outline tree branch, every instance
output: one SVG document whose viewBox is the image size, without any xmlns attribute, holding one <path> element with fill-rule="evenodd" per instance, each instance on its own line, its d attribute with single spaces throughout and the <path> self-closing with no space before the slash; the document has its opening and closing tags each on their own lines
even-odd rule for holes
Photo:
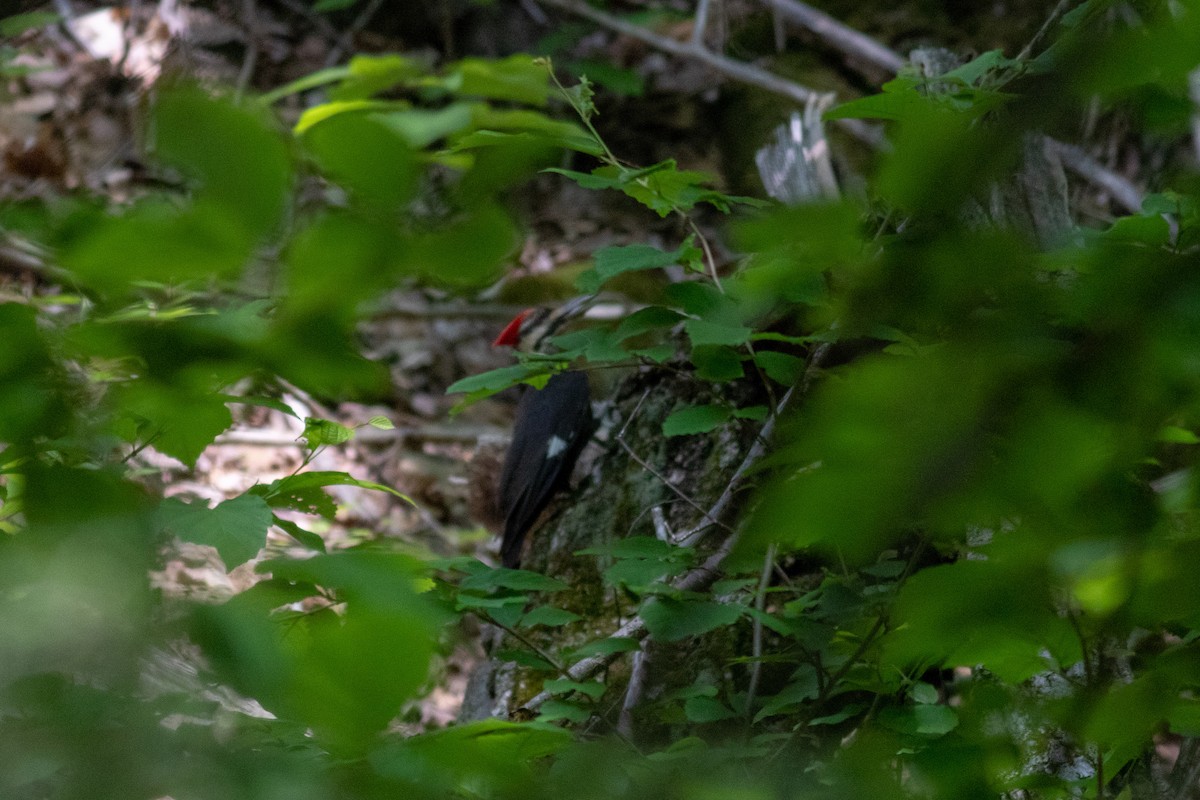
<svg viewBox="0 0 1200 800">
<path fill-rule="evenodd" d="M 1140 213 L 1142 201 L 1141 193 L 1132 183 L 1122 176 L 1108 169 L 1087 154 L 1082 148 L 1047 137 L 1047 142 L 1056 151 L 1064 166 L 1097 187 L 1107 192 L 1118 205 L 1132 213 Z"/>
<path fill-rule="evenodd" d="M 660 35 L 643 27 L 626 21 L 590 6 L 581 0 L 541 0 L 546 4 L 587 19 L 607 29 L 643 42 L 655 48 L 679 57 L 697 60 L 720 74 L 788 98 L 802 104 L 822 93 L 787 80 L 750 64 L 725 57 L 691 42 L 683 42 Z M 855 119 L 838 119 L 837 124 L 854 137 L 873 147 L 883 147 L 884 139 L 879 128 Z"/>
<path fill-rule="evenodd" d="M 785 19 L 811 31 L 831 47 L 854 59 L 868 64 L 890 74 L 898 72 L 907 62 L 903 56 L 868 36 L 844 24 L 823 12 L 797 0 L 761 0 Z"/>
</svg>

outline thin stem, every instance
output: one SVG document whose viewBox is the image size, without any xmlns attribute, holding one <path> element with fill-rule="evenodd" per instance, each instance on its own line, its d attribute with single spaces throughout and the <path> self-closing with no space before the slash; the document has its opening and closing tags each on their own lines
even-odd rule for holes
<svg viewBox="0 0 1200 800">
<path fill-rule="evenodd" d="M 1053 25 L 1057 23 L 1066 12 L 1071 4 L 1071 0 L 1061 0 L 1056 6 L 1030 41 L 1020 52 L 1017 57 L 1016 61 L 1024 61 L 1031 57 L 1034 49 L 1037 45 L 1049 32 Z"/>
<path fill-rule="evenodd" d="M 572 679 L 567 669 L 561 665 L 551 656 L 527 638 L 511 627 L 498 621 L 491 615 L 485 612 L 475 611 L 489 623 L 500 629 L 520 642 L 553 667 L 561 677 Z"/>
<path fill-rule="evenodd" d="M 763 643 L 763 624 L 760 615 L 765 612 L 765 599 L 774 565 L 776 548 L 772 543 L 767 549 L 764 559 L 764 563 L 755 597 L 755 609 L 761 613 L 755 617 L 753 622 L 752 649 L 753 662 L 746 700 L 746 714 L 749 719 L 753 719 L 752 708 L 761 674 Z"/>
</svg>

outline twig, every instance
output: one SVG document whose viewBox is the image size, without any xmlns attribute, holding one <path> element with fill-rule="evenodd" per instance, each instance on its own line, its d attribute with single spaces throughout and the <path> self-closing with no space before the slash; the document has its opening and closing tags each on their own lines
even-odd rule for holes
<svg viewBox="0 0 1200 800">
<path fill-rule="evenodd" d="M 243 24 L 246 30 L 246 51 L 238 77 L 235 90 L 235 100 L 240 102 L 249 87 L 255 71 L 259 54 L 257 14 L 256 0 L 243 0 L 242 9 Z"/>
<path fill-rule="evenodd" d="M 704 47 L 704 37 L 707 29 L 709 9 L 710 9 L 711 0 L 698 0 L 696 11 L 694 15 L 694 19 L 691 40 L 694 47 Z"/>
<path fill-rule="evenodd" d="M 644 469 L 656 478 L 685 502 L 708 519 L 708 512 L 696 501 L 680 489 L 664 475 L 634 451 L 624 438 L 627 429 L 632 422 L 649 393 L 648 388 L 622 427 L 615 437 L 616 440 L 630 457 Z M 711 524 L 721 524 L 715 519 L 711 519 Z"/>
<path fill-rule="evenodd" d="M 474 610 L 475 614 L 488 623 L 495 626 L 527 647 L 548 664 L 561 676 L 568 677 L 567 671 L 548 653 L 511 627 L 496 620 L 491 614 L 481 610 Z"/>
<path fill-rule="evenodd" d="M 775 563 L 775 544 L 768 546 L 755 598 L 755 608 L 760 614 L 753 619 L 752 644 L 752 655 L 753 659 L 750 678 L 745 703 L 747 717 L 753 719 L 752 709 L 758 685 L 761 677 L 763 642 L 763 626 L 761 614 L 765 612 L 765 597 Z"/>
<path fill-rule="evenodd" d="M 819 10 L 797 0 L 763 0 L 764 3 L 784 18 L 811 31 L 833 48 L 847 55 L 890 73 L 897 73 L 906 64 L 903 56 L 868 36 L 848 26 Z"/>
<path fill-rule="evenodd" d="M 1024 61 L 1032 55 L 1034 49 L 1066 12 L 1067 8 L 1071 5 L 1071 0 L 1060 0 L 1042 25 L 1029 42 L 1020 52 L 1017 57 L 1017 61 Z"/>
<path fill-rule="evenodd" d="M 278 0 L 282 6 L 293 13 L 304 18 L 325 38 L 331 42 L 338 42 L 339 34 L 336 28 L 323 16 L 315 12 L 308 6 L 298 0 Z"/>
<path fill-rule="evenodd" d="M 363 444 L 382 446 L 409 440 L 454 443 L 473 443 L 486 436 L 501 436 L 505 433 L 499 428 L 488 426 L 461 426 L 430 425 L 398 427 L 388 431 L 369 427 L 357 429 L 351 441 Z M 271 447 L 304 447 L 304 442 L 298 439 L 299 433 L 294 434 L 286 431 L 251 429 L 234 429 L 221 434 L 214 441 L 214 445 L 227 446 L 231 445 Z"/>
<path fill-rule="evenodd" d="M 631 671 L 621 711 L 618 719 L 617 730 L 630 739 L 634 738 L 633 719 L 633 712 L 641 702 L 644 692 L 645 683 L 648 672 L 646 665 L 649 657 L 644 648 L 633 653 L 631 660 Z"/>
<path fill-rule="evenodd" d="M 704 259 L 709 271 L 709 275 L 714 285 L 721 294 L 725 294 L 726 291 L 720 280 L 714 256 L 710 244 L 693 219 L 684 212 L 680 212 L 692 230 L 701 246 L 704 255 Z"/>
<path fill-rule="evenodd" d="M 655 48 L 679 57 L 694 59 L 703 63 L 717 72 L 747 84 L 756 86 L 802 104 L 820 93 L 747 63 L 728 58 L 701 47 L 659 35 L 641 26 L 633 24 L 592 7 L 581 0 L 542 0 L 547 4 L 587 19 L 605 28 L 641 41 Z M 838 119 L 837 123 L 851 135 L 869 145 L 878 148 L 884 145 L 883 133 L 879 128 L 856 119 Z"/>
<path fill-rule="evenodd" d="M 1195 69 L 1189 74 L 1188 81 L 1190 98 L 1196 108 L 1200 109 L 1200 69 Z M 1192 116 L 1192 133 L 1194 153 L 1197 161 L 1200 161 L 1200 111 L 1195 111 Z"/>
<path fill-rule="evenodd" d="M 337 64 L 345 53 L 352 49 L 354 37 L 366 26 L 382 6 L 383 0 L 370 0 L 359 15 L 342 34 L 326 56 L 324 63 L 324 67 L 331 67 Z"/>
<path fill-rule="evenodd" d="M 1110 170 L 1088 155 L 1079 147 L 1046 137 L 1049 146 L 1055 150 L 1064 166 L 1098 187 L 1108 192 L 1116 203 L 1131 213 L 1140 213 L 1142 201 L 1141 193 L 1130 181 Z"/>
<path fill-rule="evenodd" d="M 719 521 L 746 473 L 764 454 L 767 443 L 772 435 L 779 413 L 789 404 L 796 387 L 792 387 L 781 398 L 776 412 L 764 425 L 750 450 L 726 486 L 722 494 L 705 515 L 701 521 L 690 529 L 679 534 L 676 541 L 683 546 L 691 546 L 697 543 L 707 529 L 713 525 L 723 525 Z"/>
<path fill-rule="evenodd" d="M 537 6 L 533 0 L 520 0 L 520 6 L 531 19 L 537 24 L 541 26 L 547 26 L 549 23 L 549 18 L 541 8 Z"/>
</svg>

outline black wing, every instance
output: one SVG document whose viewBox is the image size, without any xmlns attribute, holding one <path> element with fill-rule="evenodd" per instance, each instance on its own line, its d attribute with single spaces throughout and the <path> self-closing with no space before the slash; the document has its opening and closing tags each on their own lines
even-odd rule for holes
<svg viewBox="0 0 1200 800">
<path fill-rule="evenodd" d="M 501 550 L 502 562 L 507 567 L 514 568 L 519 565 L 524 537 L 551 499 L 568 481 L 575 462 L 593 431 L 589 386 L 586 374 L 578 372 L 567 372 L 554 375 L 543 389 L 526 389 L 519 403 L 512 442 L 505 459 L 499 486 L 499 503 L 506 520 Z"/>
</svg>

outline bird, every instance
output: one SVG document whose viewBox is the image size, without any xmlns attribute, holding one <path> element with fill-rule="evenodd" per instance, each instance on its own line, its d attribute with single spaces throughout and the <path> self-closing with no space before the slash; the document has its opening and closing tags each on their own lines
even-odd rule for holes
<svg viewBox="0 0 1200 800">
<path fill-rule="evenodd" d="M 503 566 L 509 568 L 520 567 L 524 539 L 556 493 L 566 487 L 575 463 L 594 431 L 589 380 L 585 372 L 569 370 L 552 375 L 542 389 L 525 386 L 517 407 L 512 439 L 505 456 L 497 490 L 497 503 L 504 522 L 500 553 Z M 556 308 L 538 307 L 522 311 L 503 329 L 492 346 L 510 346 L 525 352 L 545 352 L 550 338 L 567 322 L 582 313 L 591 297 L 579 297 Z"/>
</svg>

